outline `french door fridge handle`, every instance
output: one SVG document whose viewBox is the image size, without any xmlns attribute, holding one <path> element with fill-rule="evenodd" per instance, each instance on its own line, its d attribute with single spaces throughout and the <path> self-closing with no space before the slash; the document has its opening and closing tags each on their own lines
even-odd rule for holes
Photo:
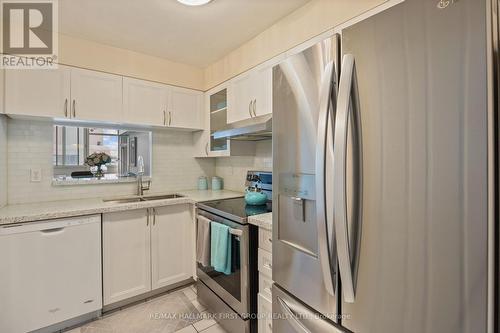
<svg viewBox="0 0 500 333">
<path fill-rule="evenodd" d="M 319 113 L 316 152 L 316 210 L 318 241 L 318 255 L 323 275 L 323 280 L 327 291 L 330 295 L 335 296 L 334 280 L 330 248 L 330 242 L 328 232 L 326 210 L 326 199 L 325 195 L 326 183 L 325 175 L 326 169 L 326 153 L 327 137 L 328 119 L 331 107 L 331 103 L 332 93 L 334 86 L 333 82 L 335 73 L 334 67 L 334 63 L 330 62 L 326 68 L 327 75 L 321 85 L 321 96 Z"/>
<path fill-rule="evenodd" d="M 288 321 L 295 330 L 298 333 L 313 333 L 308 329 L 298 320 L 297 316 L 290 308 L 286 303 L 286 302 L 279 297 L 277 297 L 278 302 L 285 313 L 287 317 Z"/>
<path fill-rule="evenodd" d="M 357 273 L 357 266 L 361 229 L 362 171 L 361 127 L 357 94 L 357 87 L 354 55 L 348 54 L 343 57 L 337 104 L 334 137 L 334 165 L 333 169 L 334 195 L 334 221 L 338 260 L 343 293 L 345 302 L 352 303 L 355 299 L 355 288 Z M 354 181 L 353 204 L 353 216 L 349 217 L 354 221 L 351 238 L 354 244 L 349 243 L 348 217 L 347 212 L 347 155 L 349 120 L 351 114 L 353 134 L 353 177 Z"/>
</svg>

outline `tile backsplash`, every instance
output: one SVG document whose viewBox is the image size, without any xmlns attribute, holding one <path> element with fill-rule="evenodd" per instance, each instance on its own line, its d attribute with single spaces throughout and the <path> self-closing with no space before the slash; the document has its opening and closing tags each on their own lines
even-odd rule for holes
<svg viewBox="0 0 500 333">
<path fill-rule="evenodd" d="M 4 121 L 7 126 L 7 157 L 8 170 L 7 182 L 8 204 L 14 204 L 60 200 L 135 194 L 135 183 L 69 186 L 52 186 L 52 123 L 33 120 L 9 119 L 0 121 L 0 141 L 3 141 L 1 136 L 5 127 Z M 200 175 L 213 176 L 215 172 L 215 161 L 211 159 L 193 159 L 195 147 L 191 133 L 175 131 L 153 131 L 153 176 L 151 192 L 168 192 L 196 188 L 197 179 Z M 30 168 L 41 169 L 43 179 L 39 182 L 30 182 Z M 0 163 L 0 177 L 5 174 Z M 0 156 L 2 153 L 2 146 L 0 142 Z M 2 196 L 0 188 L 0 200 Z"/>
<path fill-rule="evenodd" d="M 0 207 L 1 207 L 7 204 L 7 119 L 5 115 L 0 115 Z"/>
<path fill-rule="evenodd" d="M 0 115 L 0 207 L 5 204 L 16 204 L 98 197 L 104 197 L 135 194 L 135 183 L 65 186 L 52 186 L 53 169 L 52 162 L 52 128 L 53 124 L 49 121 L 13 119 Z M 153 174 L 151 192 L 171 192 L 196 188 L 199 175 L 210 177 L 217 175 L 224 179 L 224 189 L 242 191 L 244 187 L 246 172 L 250 170 L 272 171 L 272 140 L 256 143 L 256 156 L 224 157 L 213 159 L 193 158 L 195 149 L 192 133 L 179 131 L 155 130 L 153 134 Z M 41 169 L 42 177 L 41 182 L 30 182 L 30 169 Z"/>
<path fill-rule="evenodd" d="M 268 171 L 272 171 L 272 140 L 267 140 L 265 141 L 256 142 L 256 156 L 232 157 L 223 157 L 217 158 L 215 170 L 216 174 L 224 179 L 224 188 L 229 190 L 238 191 L 242 191 L 245 187 L 245 181 L 247 170 Z"/>
</svg>

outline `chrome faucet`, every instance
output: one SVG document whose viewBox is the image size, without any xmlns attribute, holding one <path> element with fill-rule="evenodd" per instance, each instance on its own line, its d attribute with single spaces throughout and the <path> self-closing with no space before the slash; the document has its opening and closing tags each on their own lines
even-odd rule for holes
<svg viewBox="0 0 500 333">
<path fill-rule="evenodd" d="M 139 196 L 143 196 L 144 192 L 150 189 L 151 182 L 147 180 L 147 185 L 146 187 L 143 183 L 144 167 L 144 161 L 142 156 L 138 156 L 137 163 L 137 171 L 136 175 L 137 181 L 137 195 Z"/>
</svg>

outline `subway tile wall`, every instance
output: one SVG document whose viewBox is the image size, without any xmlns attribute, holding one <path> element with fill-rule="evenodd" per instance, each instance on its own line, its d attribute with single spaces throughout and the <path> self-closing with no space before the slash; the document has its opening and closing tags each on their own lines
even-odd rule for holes
<svg viewBox="0 0 500 333">
<path fill-rule="evenodd" d="M 7 182 L 8 204 L 16 204 L 73 199 L 135 194 L 135 183 L 69 186 L 52 186 L 52 123 L 33 120 L 8 119 L 6 121 L 7 127 Z M 195 147 L 191 133 L 174 131 L 153 131 L 153 176 L 151 192 L 169 192 L 197 188 L 197 179 L 201 174 L 210 177 L 216 173 L 215 159 L 193 159 Z M 30 182 L 30 168 L 40 168 L 42 172 L 42 182 Z M 0 163 L 0 176 L 5 173 Z M 0 125 L 1 133 L 6 125 Z M 2 152 L 2 146 L 0 142 L 0 155 Z"/>
<path fill-rule="evenodd" d="M 0 207 L 1 207 L 7 204 L 7 119 L 5 115 L 0 115 Z"/>
<path fill-rule="evenodd" d="M 224 179 L 224 188 L 229 190 L 238 191 L 243 191 L 245 187 L 246 174 L 248 170 L 265 171 L 272 171 L 272 140 L 268 140 L 264 141 L 256 142 L 256 156 L 234 157 L 223 157 L 217 158 L 216 165 L 216 175 Z"/>
</svg>

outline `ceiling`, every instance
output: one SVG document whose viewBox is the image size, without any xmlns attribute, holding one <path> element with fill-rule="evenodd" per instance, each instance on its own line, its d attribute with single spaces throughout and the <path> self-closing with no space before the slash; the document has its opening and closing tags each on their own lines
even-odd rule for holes
<svg viewBox="0 0 500 333">
<path fill-rule="evenodd" d="M 59 0 L 59 29 L 61 33 L 117 47 L 131 50 L 199 67 L 204 67 L 212 63 L 250 39 L 280 19 L 306 3 L 310 0 L 215 0 L 207 5 L 199 7 L 191 7 L 180 4 L 175 0 Z"/>
</svg>

